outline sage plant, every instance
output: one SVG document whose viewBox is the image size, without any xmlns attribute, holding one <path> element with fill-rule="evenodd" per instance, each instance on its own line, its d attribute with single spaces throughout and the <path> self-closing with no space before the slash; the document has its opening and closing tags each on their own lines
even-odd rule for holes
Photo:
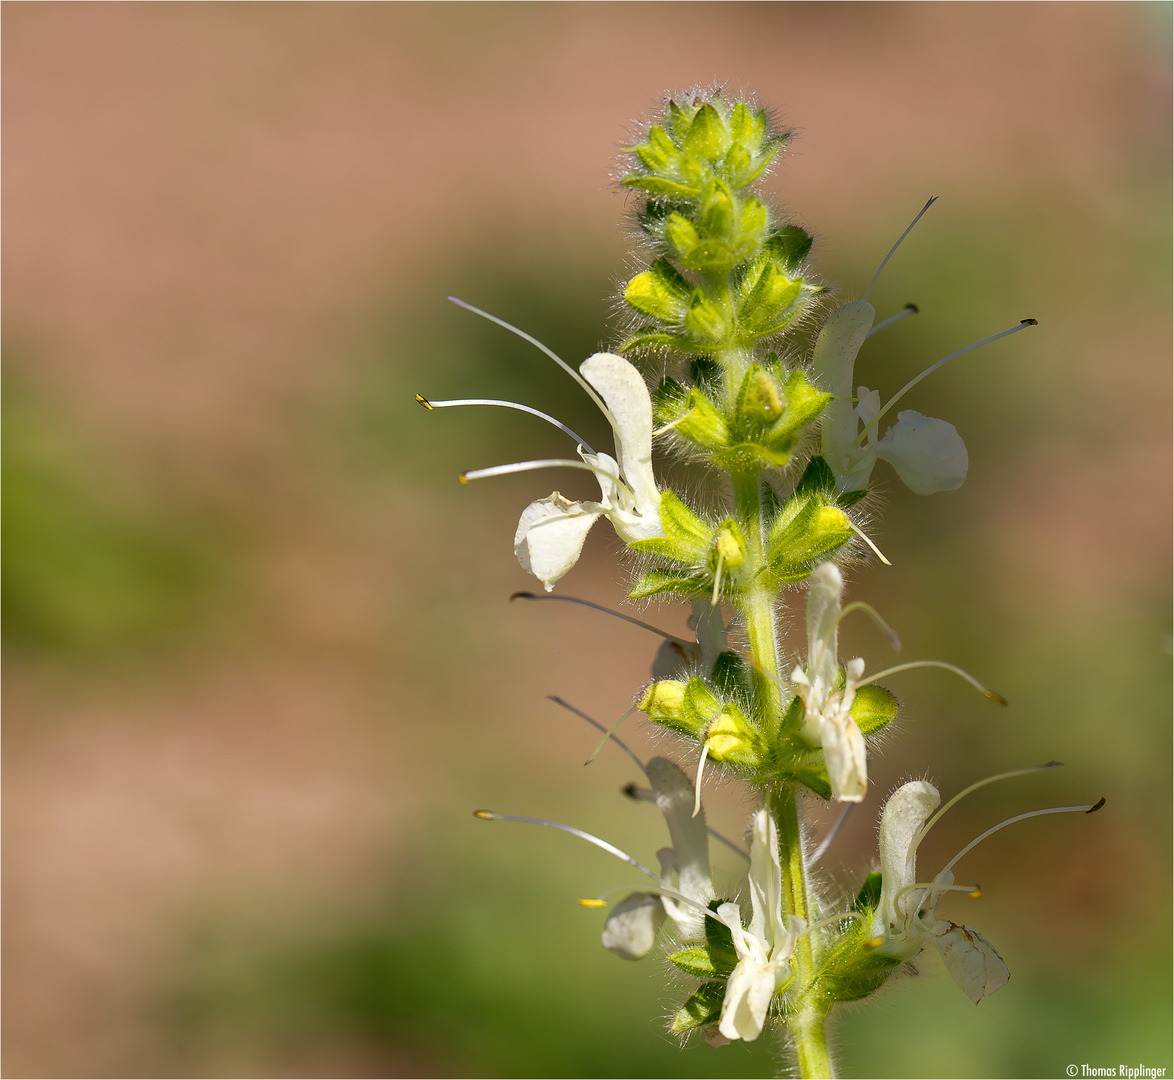
<svg viewBox="0 0 1174 1080">
<path fill-rule="evenodd" d="M 938 361 L 882 403 L 879 392 L 854 383 L 854 359 L 869 336 L 912 312 L 908 309 L 876 323 L 868 286 L 861 299 L 833 305 L 805 262 L 813 239 L 784 220 L 754 188 L 788 141 L 753 104 L 710 90 L 667 100 L 663 114 L 630 149 L 622 185 L 635 194 L 647 265 L 622 290 L 632 324 L 617 352 L 592 355 L 576 369 L 522 331 L 508 326 L 557 362 L 597 405 L 614 433 L 614 447 L 596 449 L 567 426 L 530 405 L 481 399 L 419 402 L 429 408 L 490 404 L 526 411 L 559 427 L 574 446 L 574 455 L 471 470 L 461 480 L 558 467 L 589 471 L 600 484 L 598 501 L 574 501 L 556 491 L 523 509 L 513 543 L 519 563 L 550 592 L 578 561 L 588 530 L 605 518 L 633 556 L 632 600 L 682 600 L 691 604 L 694 641 L 664 635 L 650 681 L 633 698 L 649 721 L 676 736 L 678 762 L 657 756 L 644 763 L 616 738 L 644 775 L 628 794 L 657 804 L 672 841 L 651 869 L 606 840 L 561 823 L 482 810 L 479 818 L 538 823 L 563 830 L 626 861 L 647 882 L 610 908 L 602 934 L 603 946 L 629 961 L 645 957 L 663 935 L 670 963 L 694 981 L 669 1026 L 680 1036 L 698 1030 L 712 1047 L 780 1031 L 800 1077 L 833 1075 L 825 1027 L 835 1007 L 867 998 L 934 949 L 961 990 L 976 1003 L 1008 982 L 1008 968 L 986 937 L 937 913 L 951 892 L 976 893 L 976 886 L 955 883 L 954 866 L 979 840 L 1027 816 L 1098 809 L 1100 804 L 1032 811 L 991 827 L 937 872 L 918 872 L 916 853 L 928 830 L 963 794 L 1022 770 L 980 781 L 944 804 L 928 780 L 906 782 L 889 796 L 880 815 L 877 866 L 849 889 L 830 887 L 803 823 L 812 802 L 860 803 L 868 789 L 868 755 L 899 709 L 882 680 L 917 663 L 872 672 L 862 658 L 841 658 L 836 631 L 850 611 L 866 612 L 895 640 L 877 613 L 864 602 L 844 604 L 841 566 L 881 554 L 867 532 L 878 519 L 870 491 L 878 461 L 885 461 L 915 494 L 957 489 L 969 467 L 965 445 L 951 423 L 895 406 L 927 374 L 964 352 L 1035 323 L 1029 319 Z M 743 881 L 714 880 L 703 805 L 704 779 L 717 773 L 745 785 L 752 805 L 746 850 L 721 838 L 747 860 Z M 712 472 L 717 500 L 702 505 L 658 478 L 657 459 L 670 454 L 700 464 Z M 787 603 L 806 606 L 806 641 L 780 641 L 780 614 Z M 920 662 L 953 670 L 997 703 L 1002 700 L 961 669 L 935 661 Z M 818 326 L 810 351 L 795 333 Z"/>
</svg>

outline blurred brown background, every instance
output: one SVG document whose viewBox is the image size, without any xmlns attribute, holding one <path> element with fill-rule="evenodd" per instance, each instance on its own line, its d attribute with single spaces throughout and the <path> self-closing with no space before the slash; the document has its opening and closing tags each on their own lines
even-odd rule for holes
<svg viewBox="0 0 1174 1080">
<path fill-rule="evenodd" d="M 600 433 L 574 386 L 532 349 L 443 301 L 452 292 L 526 328 L 574 361 L 615 340 L 612 312 L 630 241 L 613 175 L 619 146 L 666 91 L 714 81 L 753 92 L 798 134 L 769 186 L 817 239 L 813 260 L 823 278 L 858 296 L 885 250 L 930 193 L 942 197 L 887 270 L 873 298 L 882 316 L 913 300 L 923 312 L 868 344 L 858 377 L 890 393 L 936 357 L 1031 315 L 1042 325 L 948 366 L 908 404 L 955 422 L 970 447 L 971 475 L 961 491 L 920 501 L 891 481 L 881 544 L 895 566 L 859 568 L 852 585 L 901 631 L 905 653 L 962 663 L 1012 700 L 1000 711 L 940 672 L 893 677 L 906 716 L 873 767 L 875 789 L 828 858 L 847 890 L 869 869 L 880 799 L 902 777 L 931 775 L 946 794 L 991 772 L 1061 757 L 1069 768 L 989 789 L 951 813 L 924 856 L 941 861 L 1001 815 L 1108 796 L 1097 818 L 1048 818 L 1002 832 L 962 864 L 986 894 L 947 913 L 982 930 L 1009 961 L 1012 983 L 976 1011 L 938 969 L 845 1016 L 838 1030 L 845 1073 L 881 1076 L 1055 1076 L 1069 1063 L 1170 1065 L 1169 334 L 1169 4 L 4 4 L 4 604 L 6 647 L 4 1066 L 6 1076 L 769 1075 L 770 1046 L 677 1049 L 662 1027 L 675 1002 L 658 959 L 627 965 L 598 948 L 599 918 L 573 902 L 631 880 L 622 866 L 564 836 L 473 821 L 477 805 L 574 821 L 651 860 L 664 826 L 616 794 L 633 767 L 611 751 L 583 770 L 595 734 L 544 699 L 555 692 L 610 722 L 646 677 L 654 638 L 572 606 L 506 604 L 528 581 L 509 551 L 516 515 L 554 479 L 531 474 L 459 488 L 458 470 L 566 449 L 540 422 L 488 409 L 426 415 L 412 396 L 512 396 Z M 624 588 L 603 526 L 561 591 L 616 604 Z M 888 647 L 862 622 L 844 644 L 882 666 Z M 742 810 L 729 789 L 713 797 L 714 824 L 737 833 Z M 648 617 L 680 629 L 681 611 L 651 608 Z M 646 753 L 654 742 L 632 721 L 629 737 Z"/>
</svg>

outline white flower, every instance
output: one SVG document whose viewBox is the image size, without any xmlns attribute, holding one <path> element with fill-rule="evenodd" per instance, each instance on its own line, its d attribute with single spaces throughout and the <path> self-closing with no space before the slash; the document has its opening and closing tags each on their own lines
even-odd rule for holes
<svg viewBox="0 0 1174 1080">
<path fill-rule="evenodd" d="M 878 392 L 861 385 L 857 390 L 857 405 L 845 412 L 838 427 L 830 424 L 824 428 L 823 453 L 837 479 L 838 491 L 857 490 L 866 487 L 878 458 L 889 461 L 905 484 L 916 494 L 925 495 L 958 488 L 964 482 L 968 468 L 968 457 L 965 445 L 954 425 L 907 409 L 898 413 L 898 421 L 878 440 L 878 421 L 882 411 Z"/>
<path fill-rule="evenodd" d="M 572 502 L 556 492 L 529 505 L 522 514 L 514 539 L 515 551 L 523 568 L 541 580 L 548 591 L 578 560 L 588 531 L 599 517 L 606 516 L 625 543 L 664 536 L 659 510 L 660 498 L 651 463 L 652 411 L 649 393 L 641 375 L 629 362 L 614 354 L 600 353 L 589 358 L 580 366 L 580 374 L 601 396 L 615 435 L 616 457 L 588 452 L 581 443 L 578 454 L 601 483 L 601 501 Z"/>
<path fill-rule="evenodd" d="M 798 936 L 806 929 L 806 921 L 794 915 L 783 916 L 781 875 L 777 825 L 767 810 L 759 810 L 754 817 L 751 841 L 750 892 L 752 915 L 749 928 L 743 928 L 740 909 L 736 903 L 721 904 L 716 913 L 730 929 L 738 962 L 728 979 L 717 1031 L 724 1039 L 752 1041 L 761 1034 L 772 998 L 791 976 L 791 961 Z"/>
<path fill-rule="evenodd" d="M 917 883 L 916 851 L 927 830 L 927 823 L 941 802 L 937 789 L 927 781 L 913 781 L 902 786 L 890 797 L 883 810 L 879 832 L 882 893 L 872 926 L 872 936 L 881 941 L 877 951 L 901 959 L 911 959 L 930 944 L 937 949 L 953 979 L 974 1003 L 1002 988 L 1009 979 L 1009 970 L 1000 955 L 983 935 L 967 927 L 936 918 L 936 906 L 948 891 L 957 891 L 951 869 L 958 856 L 928 884 Z"/>
<path fill-rule="evenodd" d="M 800 666 L 794 669 L 791 678 L 805 707 L 801 736 L 814 746 L 822 746 L 833 796 L 837 801 L 858 802 L 865 797 L 867 786 L 867 764 L 864 736 L 849 713 L 864 672 L 864 661 L 858 658 L 848 661 L 843 686 L 837 687 L 840 669 L 837 648 L 837 628 L 841 614 L 842 576 L 834 564 L 827 562 L 819 565 L 809 576 L 807 609 L 808 661 L 806 673 Z"/>
<path fill-rule="evenodd" d="M 639 372 L 625 358 L 601 352 L 586 359 L 577 372 L 537 339 L 494 316 L 450 296 L 452 301 L 504 328 L 538 348 L 578 382 L 597 405 L 614 431 L 616 457 L 597 452 L 564 423 L 528 405 L 494 399 L 457 399 L 433 402 L 417 394 L 417 401 L 428 410 L 457 406 L 484 405 L 512 408 L 541 418 L 575 439 L 580 460 L 542 459 L 466 471 L 460 481 L 550 467 L 567 467 L 591 470 L 601 485 L 601 501 L 570 501 L 557 492 L 528 506 L 522 514 L 514 540 L 515 552 L 524 569 L 541 580 L 547 591 L 576 563 L 590 528 L 599 517 L 606 516 L 626 543 L 665 536 L 660 515 L 660 496 L 652 468 L 652 408 L 649 392 Z"/>
<path fill-rule="evenodd" d="M 925 495 L 958 488 L 965 479 L 969 458 L 963 441 L 952 424 L 909 410 L 898 413 L 898 421 L 879 439 L 879 420 L 911 389 L 950 360 L 1037 323 L 1032 319 L 1021 320 L 1020 324 L 953 352 L 914 377 L 882 407 L 878 392 L 859 385 L 854 406 L 851 401 L 855 358 L 869 335 L 903 316 L 895 316 L 874 327 L 875 310 L 864 299 L 846 303 L 831 314 L 816 339 L 812 360 L 818 387 L 835 396 L 821 417 L 821 453 L 834 474 L 839 492 L 866 488 L 877 458 L 887 460 L 913 493 Z"/>
<path fill-rule="evenodd" d="M 678 765 L 657 756 L 646 764 L 645 771 L 652 786 L 652 797 L 663 814 L 669 829 L 672 847 L 658 851 L 662 882 L 671 891 L 691 902 L 682 903 L 661 891 L 633 893 L 615 905 L 609 915 L 603 931 L 602 944 L 611 951 L 626 959 L 639 959 L 649 952 L 666 917 L 670 917 L 687 937 L 702 934 L 703 910 L 714 897 L 708 853 L 708 834 L 704 813 L 694 816 L 694 787 Z M 673 890 L 671 874 L 677 874 L 677 886 Z"/>
</svg>

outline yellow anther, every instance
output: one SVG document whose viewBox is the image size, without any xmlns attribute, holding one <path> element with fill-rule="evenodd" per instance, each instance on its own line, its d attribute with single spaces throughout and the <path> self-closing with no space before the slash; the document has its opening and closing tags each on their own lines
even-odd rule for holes
<svg viewBox="0 0 1174 1080">
<path fill-rule="evenodd" d="M 473 816 L 486 820 L 492 820 L 494 816 L 492 812 L 484 810 L 475 810 Z"/>
<path fill-rule="evenodd" d="M 594 909 L 607 907 L 607 901 L 596 898 L 579 898 L 578 902 L 582 907 Z"/>
<path fill-rule="evenodd" d="M 864 948 L 869 949 L 875 949 L 884 943 L 884 938 L 879 936 L 870 939 L 864 943 Z"/>
<path fill-rule="evenodd" d="M 432 411 L 433 407 L 427 399 L 417 393 L 415 396 L 416 401 L 427 410 Z"/>
<path fill-rule="evenodd" d="M 981 886 L 976 886 L 973 891 L 968 893 L 969 898 L 975 900 L 980 899 L 982 895 L 982 891 Z"/>
<path fill-rule="evenodd" d="M 1000 695 L 992 691 L 984 690 L 984 696 L 1002 706 L 1008 706 L 1008 701 Z"/>
</svg>

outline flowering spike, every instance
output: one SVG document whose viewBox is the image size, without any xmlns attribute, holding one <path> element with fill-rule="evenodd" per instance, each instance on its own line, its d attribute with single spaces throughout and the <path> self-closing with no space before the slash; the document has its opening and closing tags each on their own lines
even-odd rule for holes
<svg viewBox="0 0 1174 1080">
<path fill-rule="evenodd" d="M 603 517 L 642 565 L 630 598 L 681 596 L 691 603 L 693 641 L 583 598 L 516 593 L 511 599 L 564 599 L 650 630 L 663 639 L 636 707 L 683 744 L 682 760 L 697 763 L 693 778 L 663 756 L 644 761 L 613 733 L 631 710 L 609 728 L 556 696 L 551 699 L 593 726 L 626 753 L 645 778 L 622 789 L 631 800 L 657 804 L 672 840 L 648 866 L 597 836 L 551 821 L 477 810 L 478 819 L 533 823 L 575 835 L 637 869 L 648 881 L 609 904 L 610 892 L 578 900 L 583 908 L 606 908 L 601 944 L 628 961 L 648 955 L 666 923 L 676 939 L 669 962 L 696 983 L 669 1024 L 675 1034 L 698 1030 L 710 1046 L 756 1039 L 769 1025 L 785 1028 L 800 1077 L 832 1075 L 824 1025 L 833 1006 L 868 998 L 925 950 L 936 951 L 958 984 L 975 1003 L 999 989 L 1010 977 L 1005 962 L 981 933 L 938 917 L 937 906 L 953 893 L 979 898 L 980 886 L 954 882 L 953 868 L 975 845 L 1013 823 L 1048 814 L 1098 811 L 1103 804 L 1048 808 L 1014 816 L 981 833 L 934 876 L 919 880 L 915 856 L 927 832 L 962 796 L 1002 776 L 974 783 L 945 804 L 927 780 L 902 784 L 885 803 L 880 822 L 879 871 L 867 873 L 847 903 L 821 863 L 853 807 L 867 795 L 869 754 L 898 713 L 898 700 L 877 681 L 918 666 L 952 670 L 1000 705 L 1006 700 L 951 663 L 924 661 L 893 666 L 865 678 L 865 660 L 839 656 L 838 627 L 849 611 L 865 611 L 897 651 L 901 640 L 869 604 L 845 602 L 840 564 L 859 553 L 856 538 L 889 564 L 850 509 L 868 495 L 876 461 L 885 460 L 913 493 L 928 494 L 958 488 L 969 470 L 967 447 L 952 424 L 906 409 L 885 430 L 881 422 L 921 380 L 957 356 L 1025 327 L 1032 319 L 932 364 L 888 401 L 855 379 L 856 356 L 869 336 L 917 312 L 912 303 L 878 323 L 869 299 L 883 270 L 934 200 L 930 199 L 889 250 L 860 299 L 839 305 L 825 318 L 807 358 L 790 335 L 823 291 L 806 265 L 813 238 L 784 219 L 753 186 L 785 143 L 758 107 L 711 88 L 667 99 L 660 119 L 632 141 L 630 169 L 620 182 L 631 191 L 650 255 L 621 289 L 631 321 L 621 350 L 655 355 L 663 377 L 653 391 L 631 361 L 615 353 L 596 353 L 574 369 L 539 341 L 499 319 L 457 302 L 534 345 L 580 383 L 613 429 L 611 453 L 597 452 L 568 425 L 529 405 L 485 398 L 416 401 L 427 410 L 470 405 L 505 407 L 535 416 L 574 439 L 575 455 L 471 469 L 461 481 L 556 467 L 592 472 L 600 487 L 597 501 L 572 501 L 555 491 L 523 509 L 513 539 L 519 564 L 549 591 L 577 562 L 589 530 Z M 702 803 L 705 776 L 711 770 L 746 782 L 752 798 L 748 852 L 708 828 Z M 675 491 L 659 459 L 662 451 L 683 454 L 713 474 L 706 505 Z M 784 589 L 801 582 L 806 594 L 806 657 L 782 638 Z M 844 810 L 815 849 L 807 853 L 804 794 L 844 803 Z M 749 866 L 716 885 L 708 854 L 711 836 L 740 854 Z"/>
</svg>

